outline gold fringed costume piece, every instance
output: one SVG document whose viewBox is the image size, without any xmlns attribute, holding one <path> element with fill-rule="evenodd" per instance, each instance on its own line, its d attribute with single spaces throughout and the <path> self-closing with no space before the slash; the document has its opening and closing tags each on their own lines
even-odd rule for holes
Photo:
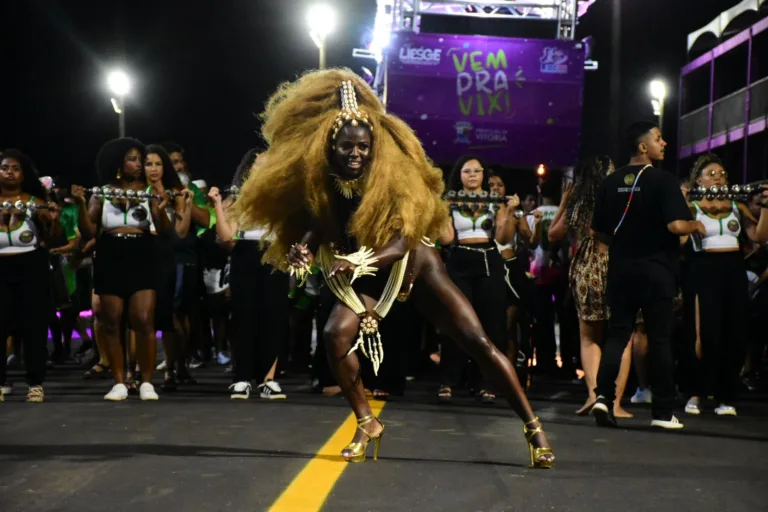
<svg viewBox="0 0 768 512">
<path fill-rule="evenodd" d="M 334 186 L 337 192 L 347 199 L 352 199 L 353 197 L 362 195 L 362 185 L 361 187 L 362 178 L 359 178 L 351 180 L 344 180 L 337 176 L 334 176 Z"/>
<path fill-rule="evenodd" d="M 378 268 L 371 266 L 379 260 L 373 256 L 374 252 L 372 249 L 362 246 L 358 252 L 347 255 L 343 255 L 337 254 L 335 258 L 349 262 L 355 266 L 350 283 L 351 285 L 357 278 L 365 276 L 374 276 Z"/>
<path fill-rule="evenodd" d="M 348 255 L 338 255 L 329 245 L 322 245 L 318 252 L 318 263 L 325 277 L 326 284 L 335 296 L 355 313 L 360 319 L 357 341 L 347 353 L 347 356 L 358 349 L 371 361 L 376 375 L 384 359 L 384 351 L 378 324 L 389 312 L 401 289 L 408 262 L 409 253 L 393 264 L 386 286 L 372 313 L 369 313 L 366 307 L 352 287 L 352 279 L 345 274 L 339 274 L 329 277 L 335 259 L 342 259 L 355 263 L 355 261 L 371 261 L 372 251 L 363 247 L 359 252 Z M 372 271 L 362 275 L 373 275 Z"/>
<path fill-rule="evenodd" d="M 289 276 L 295 276 L 297 280 L 297 286 L 302 287 L 305 285 L 308 278 L 311 273 L 311 264 L 305 264 L 300 267 L 296 267 L 292 266 L 289 267 Z"/>
</svg>

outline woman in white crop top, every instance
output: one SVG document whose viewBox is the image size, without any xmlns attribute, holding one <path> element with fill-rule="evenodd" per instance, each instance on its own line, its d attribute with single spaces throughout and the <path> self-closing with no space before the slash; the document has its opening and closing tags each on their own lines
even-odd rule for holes
<svg viewBox="0 0 768 512">
<path fill-rule="evenodd" d="M 121 340 L 121 326 L 124 308 L 129 310 L 129 325 L 136 335 L 138 363 L 143 376 L 138 395 L 144 400 L 158 400 L 151 382 L 156 352 L 155 315 L 157 280 L 155 240 L 151 230 L 154 225 L 161 234 L 168 224 L 165 211 L 170 202 L 168 196 L 144 200 L 110 199 L 92 196 L 86 204 L 84 188 L 73 185 L 72 194 L 80 208 L 79 223 L 81 232 L 85 238 L 98 237 L 93 269 L 94 289 L 100 307 L 93 312 L 103 335 L 100 344 L 106 349 L 115 383 L 111 391 L 105 395 L 105 400 L 118 401 L 127 398 L 126 378 Z M 148 189 L 143 169 L 146 148 L 140 141 L 128 137 L 107 142 L 100 150 L 96 162 L 97 172 L 101 186 L 125 190 L 144 191 Z"/>
<path fill-rule="evenodd" d="M 46 375 L 48 319 L 54 314 L 50 286 L 50 273 L 44 239 L 61 229 L 58 220 L 58 209 L 39 209 L 33 213 L 12 208 L 0 208 L 0 385 L 6 385 L 6 340 L 10 335 L 14 323 L 17 327 L 24 344 L 26 377 L 29 388 L 27 402 L 42 402 L 44 398 L 42 385 Z M 39 206 L 45 206 L 43 200 L 47 195 L 39 180 L 34 164 L 28 157 L 18 150 L 10 149 L 2 152 L 0 159 L 0 203 L 32 202 Z M 4 399 L 0 389 L 0 403 Z"/>
<path fill-rule="evenodd" d="M 746 270 L 739 237 L 743 234 L 756 243 L 768 241 L 768 211 L 763 207 L 758 221 L 745 204 L 728 200 L 706 199 L 689 203 L 694 219 L 703 223 L 708 233 L 693 241 L 694 249 L 686 282 L 686 297 L 690 297 L 690 321 L 695 322 L 696 339 L 694 352 L 698 360 L 691 383 L 692 395 L 685 408 L 688 414 L 700 414 L 701 397 L 713 395 L 718 406 L 714 412 L 719 415 L 737 415 L 732 403 L 739 373 L 744 362 L 748 303 L 748 287 Z M 691 186 L 722 186 L 727 184 L 728 176 L 723 163 L 715 154 L 701 156 L 694 165 L 691 175 Z"/>
<path fill-rule="evenodd" d="M 235 371 L 230 389 L 232 399 L 248 399 L 251 392 L 251 382 L 257 379 L 259 396 L 264 399 L 278 399 L 286 398 L 278 382 L 274 380 L 280 351 L 288 332 L 288 275 L 261 261 L 269 241 L 264 227 L 239 232 L 237 224 L 228 213 L 234 202 L 229 198 L 223 202 L 219 190 L 215 187 L 210 190 L 209 195 L 213 200 L 217 219 L 216 231 L 221 243 L 231 248 L 230 279 L 231 307 L 236 331 L 234 337 L 234 361 Z M 251 172 L 258 172 L 258 166 L 264 163 L 261 149 L 253 148 L 245 154 L 233 178 L 233 186 L 241 187 Z"/>
<path fill-rule="evenodd" d="M 513 214 L 519 204 L 519 198 L 512 196 L 505 205 L 487 204 L 476 208 L 466 204 L 452 203 L 450 213 L 452 221 L 438 241 L 450 250 L 446 265 L 447 272 L 456 285 L 469 300 L 477 313 L 483 328 L 491 340 L 507 345 L 506 295 L 505 268 L 496 243 L 503 245 L 512 242 L 518 223 Z M 457 161 L 448 179 L 448 190 L 477 194 L 490 191 L 487 167 L 478 157 L 466 156 Z M 459 384 L 467 364 L 467 356 L 447 336 L 441 339 L 441 384 L 438 394 L 439 401 L 446 402 L 452 400 L 452 388 Z M 469 386 L 481 403 L 493 403 L 495 396 L 486 383 L 475 363 L 471 361 L 469 369 Z M 507 346 L 501 346 L 500 350 L 507 354 Z"/>
</svg>

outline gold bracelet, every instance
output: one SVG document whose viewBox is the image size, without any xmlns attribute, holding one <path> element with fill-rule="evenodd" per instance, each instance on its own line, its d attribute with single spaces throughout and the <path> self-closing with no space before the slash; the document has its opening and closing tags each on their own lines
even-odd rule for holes
<svg viewBox="0 0 768 512">
<path fill-rule="evenodd" d="M 311 265 L 308 263 L 304 263 L 299 266 L 289 265 L 289 276 L 295 276 L 298 280 L 298 286 L 302 287 L 305 285 L 308 278 L 311 273 Z M 291 249 L 295 248 L 299 243 L 291 245 Z M 287 257 L 286 260 L 287 263 Z"/>
</svg>

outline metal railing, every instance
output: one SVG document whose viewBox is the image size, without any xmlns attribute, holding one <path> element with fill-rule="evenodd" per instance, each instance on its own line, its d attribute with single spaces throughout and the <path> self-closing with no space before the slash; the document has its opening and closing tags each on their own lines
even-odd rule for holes
<svg viewBox="0 0 768 512">
<path fill-rule="evenodd" d="M 418 30 L 422 14 L 433 15 L 506 19 L 514 18 L 519 19 L 557 21 L 557 33 L 552 35 L 556 38 L 574 40 L 575 28 L 578 22 L 578 0 L 476 0 L 378 0 L 392 6 L 393 22 L 392 27 L 393 31 L 404 30 Z"/>
<path fill-rule="evenodd" d="M 768 76 L 753 83 L 748 86 L 716 100 L 712 103 L 681 116 L 680 121 L 680 146 L 684 148 L 726 134 L 732 130 L 744 128 L 748 122 L 750 123 L 768 118 Z M 711 110 L 711 133 L 709 132 L 710 112 Z M 749 102 L 749 107 L 747 112 L 747 98 Z"/>
</svg>

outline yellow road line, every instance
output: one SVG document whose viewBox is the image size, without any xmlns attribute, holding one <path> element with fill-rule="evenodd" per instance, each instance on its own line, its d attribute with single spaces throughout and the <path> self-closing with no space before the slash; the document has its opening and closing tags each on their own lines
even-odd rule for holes
<svg viewBox="0 0 768 512">
<path fill-rule="evenodd" d="M 355 415 L 351 413 L 346 420 L 320 449 L 315 456 L 302 470 L 279 497 L 269 510 L 271 512 L 304 512 L 319 511 L 336 483 L 349 463 L 345 462 L 340 456 L 340 452 L 350 441 L 357 425 Z M 378 417 L 385 404 L 384 401 L 371 401 L 372 413 Z"/>
</svg>

